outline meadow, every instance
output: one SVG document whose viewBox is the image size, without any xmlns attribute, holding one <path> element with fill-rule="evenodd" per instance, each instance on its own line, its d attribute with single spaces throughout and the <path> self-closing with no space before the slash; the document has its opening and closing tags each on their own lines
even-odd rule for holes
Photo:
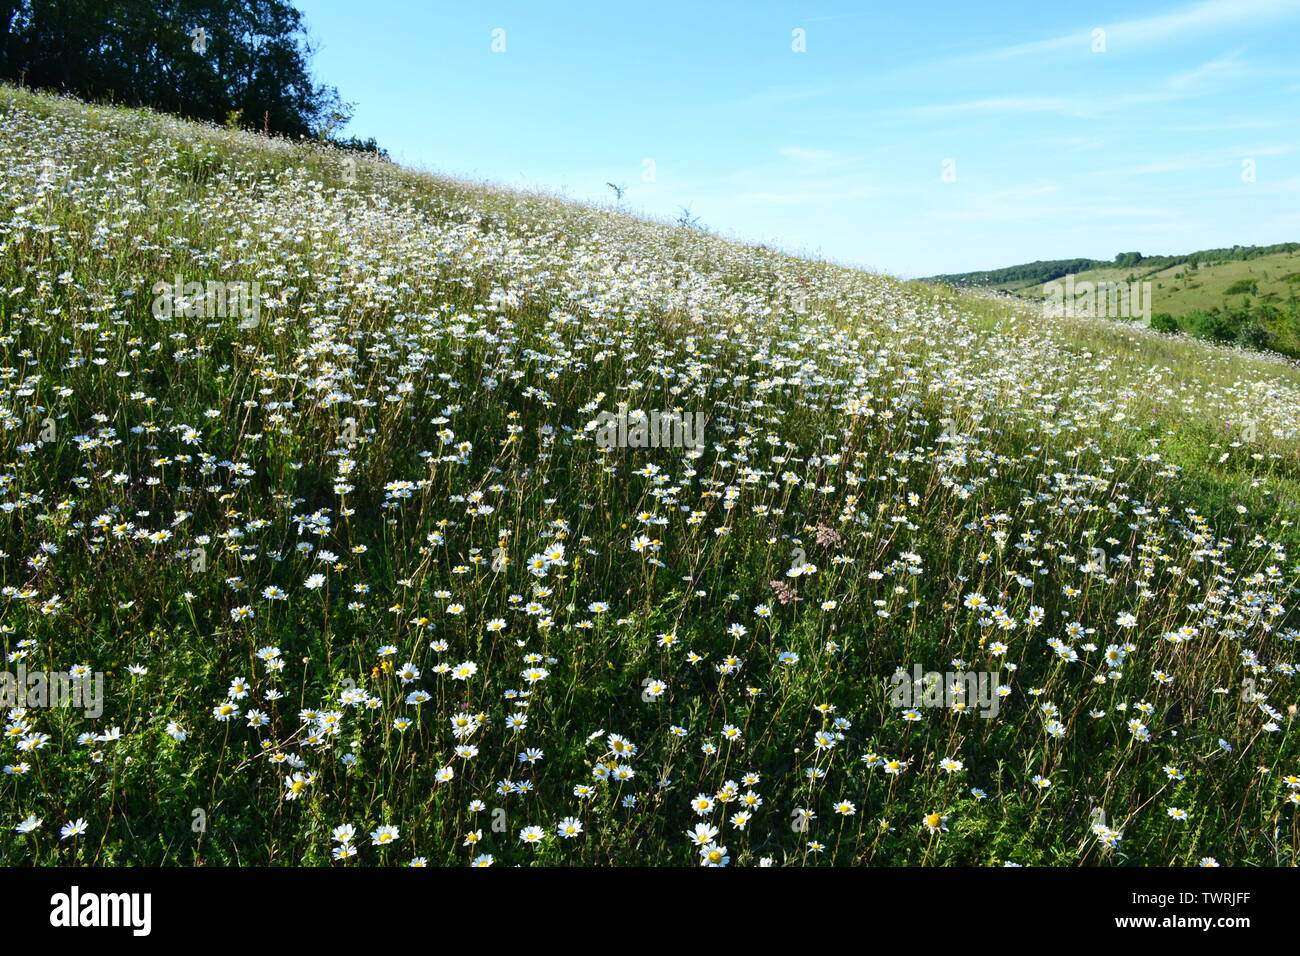
<svg viewBox="0 0 1300 956">
<path fill-rule="evenodd" d="M 102 714 L 71 706 L 8 706 L 0 762 L 0 865 L 804 865 L 1295 866 L 1300 848 L 1300 754 L 1296 724 L 1300 368 L 1282 359 L 1100 320 L 1050 318 L 1011 297 L 929 288 L 597 207 L 416 172 L 361 155 L 0 87 L 0 633 L 9 671 L 103 676 Z M 699 447 L 597 441 L 600 415 L 705 414 Z M 996 709 L 922 675 L 985 675 L 996 689 Z M 255 290 L 251 310 L 209 292 Z"/>
</svg>

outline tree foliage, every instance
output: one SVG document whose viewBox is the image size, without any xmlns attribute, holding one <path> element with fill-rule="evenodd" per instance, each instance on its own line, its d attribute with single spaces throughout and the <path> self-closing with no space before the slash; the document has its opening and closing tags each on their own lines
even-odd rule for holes
<svg viewBox="0 0 1300 956">
<path fill-rule="evenodd" d="M 148 107 L 190 118 L 223 123 L 235 118 L 242 124 L 276 134 L 324 137 L 350 119 L 350 110 L 334 88 L 314 83 L 308 67 L 311 51 L 301 13 L 285 0 L 0 0 L 0 78 L 91 99 Z"/>
</svg>

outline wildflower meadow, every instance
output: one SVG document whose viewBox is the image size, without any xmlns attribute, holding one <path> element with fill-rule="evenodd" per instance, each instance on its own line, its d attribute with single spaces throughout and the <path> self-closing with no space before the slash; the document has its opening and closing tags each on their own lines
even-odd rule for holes
<svg viewBox="0 0 1300 956">
<path fill-rule="evenodd" d="M 0 635 L 6 660 L 0 682 L 0 865 L 1295 866 L 1300 848 L 1300 747 L 1296 724 L 1300 367 L 1280 359 L 1086 316 L 1051 315 L 997 295 L 930 287 L 731 241 L 693 226 L 410 171 L 376 156 L 0 87 Z"/>
</svg>

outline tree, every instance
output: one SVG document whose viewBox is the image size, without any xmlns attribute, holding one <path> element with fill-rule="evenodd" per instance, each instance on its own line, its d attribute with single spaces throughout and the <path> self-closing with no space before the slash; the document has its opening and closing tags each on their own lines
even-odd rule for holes
<svg viewBox="0 0 1300 956">
<path fill-rule="evenodd" d="M 1180 331 L 1180 325 L 1176 318 L 1169 313 L 1165 312 L 1159 312 L 1152 315 L 1150 322 L 1150 326 L 1153 330 L 1165 333 L 1173 334 Z"/>
<path fill-rule="evenodd" d="M 1268 349 L 1272 343 L 1272 335 L 1261 323 L 1252 320 L 1242 325 L 1237 332 L 1235 339 L 1236 344 L 1244 348 L 1259 350 Z"/>
<path fill-rule="evenodd" d="M 301 13 L 284 0 L 0 0 L 0 78 L 94 99 L 153 108 L 194 119 L 223 123 L 233 114 L 270 133 L 326 138 L 326 131 L 350 118 L 350 110 L 333 87 L 314 84 L 307 64 L 311 54 Z"/>
</svg>

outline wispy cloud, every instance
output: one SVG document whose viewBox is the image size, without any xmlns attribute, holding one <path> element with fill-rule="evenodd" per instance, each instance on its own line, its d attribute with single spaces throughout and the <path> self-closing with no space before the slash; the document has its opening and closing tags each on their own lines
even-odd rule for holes
<svg viewBox="0 0 1300 956">
<path fill-rule="evenodd" d="M 845 202 L 870 198 L 883 192 L 874 182 L 865 157 L 841 151 L 800 145 L 786 145 L 774 149 L 775 158 L 757 165 L 734 170 L 717 184 L 726 199 L 747 203 L 782 204 Z"/>
<path fill-rule="evenodd" d="M 1194 68 L 1168 76 L 1147 90 L 1128 91 L 1112 94 L 1097 92 L 1068 96 L 1051 95 L 990 97 L 954 103 L 927 105 L 905 108 L 904 112 L 914 115 L 967 113 L 1052 114 L 1075 118 L 1089 118 L 1118 113 L 1132 108 L 1143 108 L 1160 103 L 1170 103 L 1218 93 L 1230 85 L 1230 81 L 1249 72 L 1247 65 L 1235 52 L 1206 62 Z"/>
<path fill-rule="evenodd" d="M 1107 31 L 1108 38 L 1128 46 L 1152 44 L 1176 39 L 1195 33 L 1218 32 L 1235 27 L 1257 28 L 1268 21 L 1300 15 L 1300 0 L 1206 0 L 1165 14 L 1121 22 L 1111 27 L 1101 24 Z"/>
<path fill-rule="evenodd" d="M 718 104 L 719 108 L 757 107 L 762 108 L 778 107 L 823 97 L 839 92 L 839 87 L 832 85 L 792 85 L 772 87 L 757 91 L 741 98 L 724 100 Z"/>
<path fill-rule="evenodd" d="M 797 146 L 788 146 L 777 149 L 778 154 L 802 167 L 820 169 L 841 168 L 853 165 L 859 162 L 858 158 L 844 153 L 828 150 L 815 149 Z"/>
<path fill-rule="evenodd" d="M 1234 52 L 1202 64 L 1192 69 L 1175 74 L 1166 79 L 1165 87 L 1172 92 L 1190 92 L 1220 86 L 1222 80 L 1243 75 L 1247 70 L 1245 62 L 1240 59 L 1239 52 Z"/>
<path fill-rule="evenodd" d="M 1020 72 L 1035 66 L 1050 71 L 1067 59 L 1080 67 L 1101 56 L 1122 56 L 1128 52 L 1187 41 L 1204 35 L 1217 37 L 1274 28 L 1277 23 L 1300 18 L 1300 0 L 1205 0 L 1160 14 L 1113 22 L 1081 22 L 1077 29 L 1056 36 L 971 51 L 937 59 L 909 63 L 886 74 L 895 82 L 932 85 L 938 78 L 960 76 L 964 83 L 984 84 L 998 69 Z M 1017 113 L 1052 113 L 1077 119 L 1099 116 L 1124 107 L 1171 101 L 1181 93 L 1201 92 L 1247 73 L 1247 68 L 1235 52 L 1169 78 L 1164 89 L 1156 93 L 1103 96 L 1073 96 L 1067 99 L 1041 94 L 1026 97 L 1006 96 L 980 98 L 964 105 L 966 111 Z M 1104 31 L 1105 54 L 1094 53 L 1094 31 Z"/>
<path fill-rule="evenodd" d="M 1163 160 L 1126 167 L 1092 171 L 1086 175 L 1093 177 L 1117 177 L 1133 175 L 1149 175 L 1173 173 L 1238 165 L 1242 159 L 1289 154 L 1296 151 L 1297 147 L 1293 145 L 1256 145 L 1249 147 L 1228 148 L 1175 155 Z"/>
<path fill-rule="evenodd" d="M 1009 96 L 982 99 L 955 103 L 926 105 L 901 109 L 908 114 L 930 114 L 972 112 L 1041 113 L 1057 113 L 1072 115 L 1077 113 L 1079 101 L 1065 97 L 1054 96 L 1032 97 L 1019 97 Z"/>
<path fill-rule="evenodd" d="M 1168 220 L 1174 218 L 1174 211 L 1162 207 L 1119 204 L 1108 204 L 1091 201 L 1070 202 L 1047 204 L 1027 196 L 1020 202 L 1010 202 L 993 194 L 976 197 L 962 208 L 942 210 L 943 220 L 1010 223 L 1039 221 L 1043 220 L 1075 223 L 1112 222 L 1119 220 Z"/>
<path fill-rule="evenodd" d="M 1070 136 L 1056 141 L 1069 152 L 1082 152 L 1097 149 L 1106 145 L 1107 139 L 1101 136 L 1086 137 L 1082 136 Z"/>
<path fill-rule="evenodd" d="M 1296 124 L 1296 120 L 1273 119 L 1244 117 L 1204 122 L 1167 124 L 1162 125 L 1158 128 L 1164 132 L 1220 132 L 1253 129 L 1272 129 Z"/>
<path fill-rule="evenodd" d="M 870 198 L 880 194 L 883 190 L 860 186 L 842 190 L 798 191 L 762 191 L 734 194 L 731 198 L 744 202 L 780 204 L 810 204 L 851 201 Z"/>
<path fill-rule="evenodd" d="M 1091 52 L 1094 29 L 1104 30 L 1107 50 L 1123 50 L 1171 41 L 1195 34 L 1230 30 L 1235 27 L 1256 28 L 1269 21 L 1300 16 L 1300 0 L 1205 0 L 1162 14 L 1113 23 L 1097 22 L 1067 34 L 959 56 L 945 61 L 948 65 L 973 64 L 982 61 L 1047 56 L 1074 49 L 1082 54 Z"/>
</svg>

